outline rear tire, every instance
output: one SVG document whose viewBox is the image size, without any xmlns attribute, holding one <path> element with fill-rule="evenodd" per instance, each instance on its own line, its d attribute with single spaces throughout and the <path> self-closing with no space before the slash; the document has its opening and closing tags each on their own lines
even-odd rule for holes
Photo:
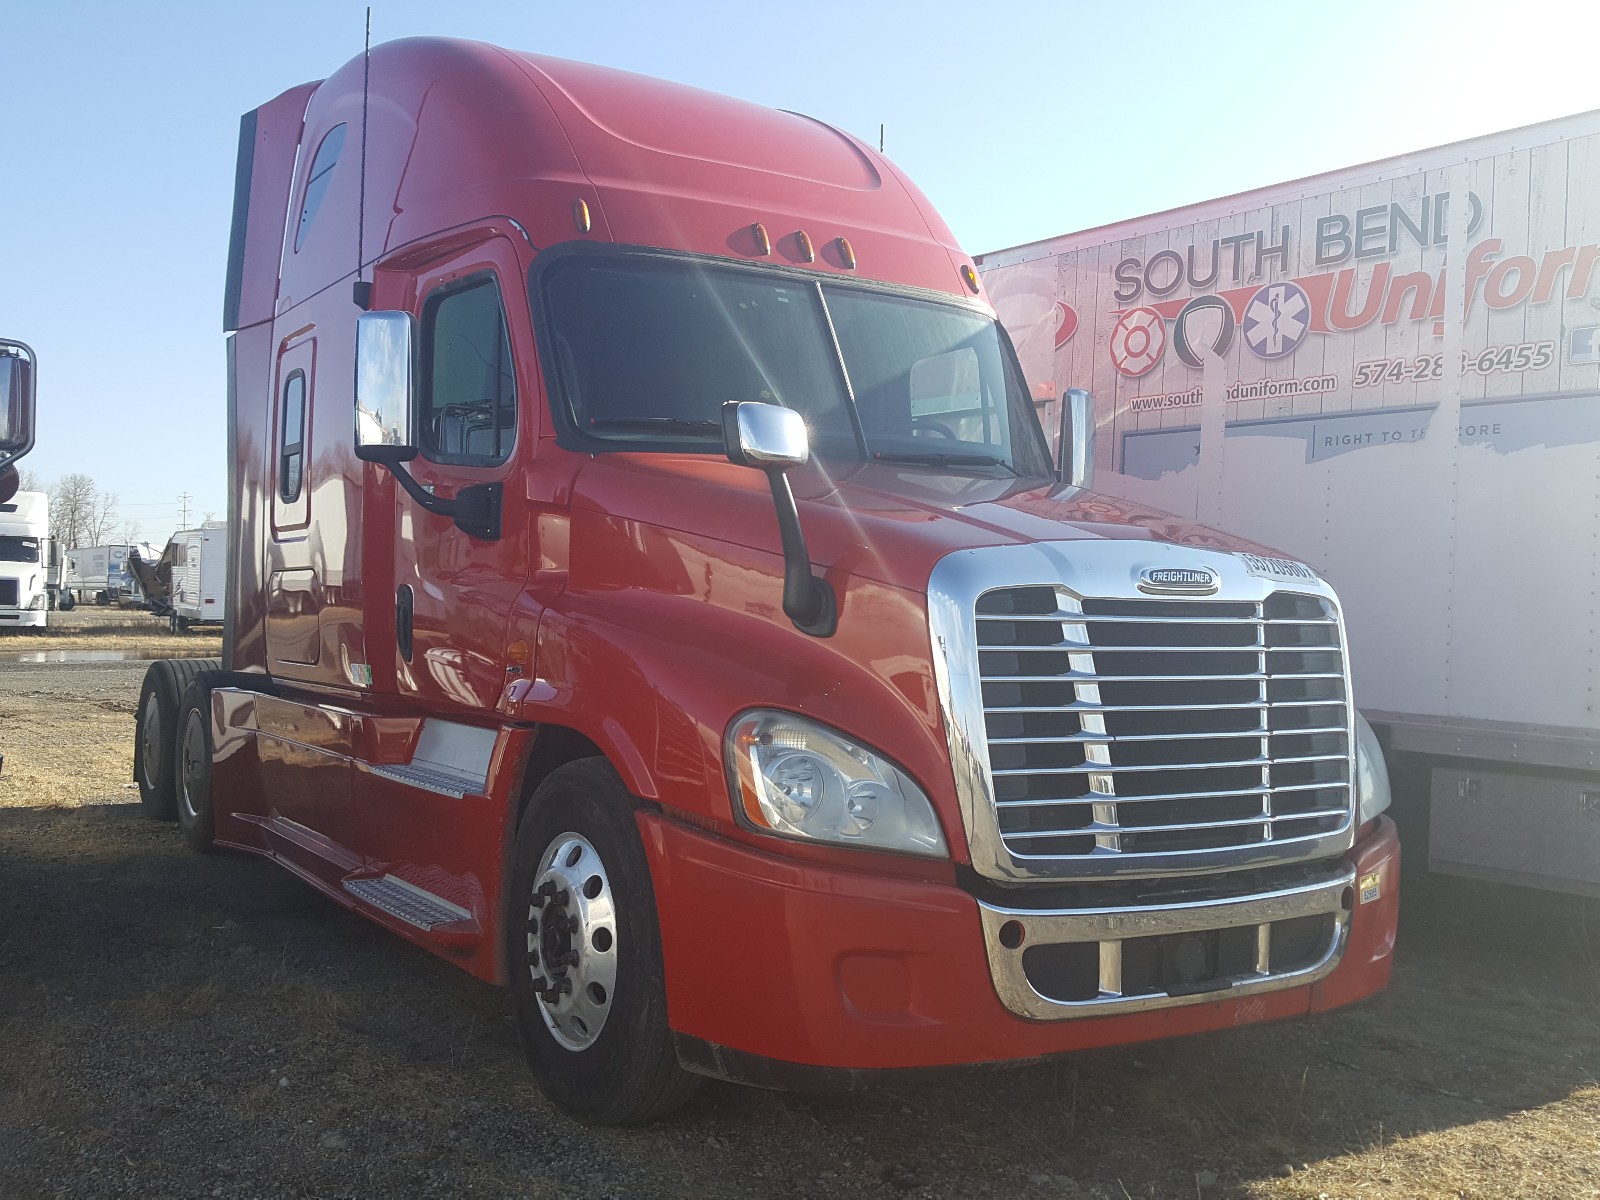
<svg viewBox="0 0 1600 1200">
<path fill-rule="evenodd" d="M 192 849 L 205 854 L 214 851 L 214 828 L 212 774 L 214 750 L 211 722 L 211 690 L 223 677 L 219 671 L 200 671 L 189 681 L 178 709 L 173 751 L 176 797 L 175 811 L 184 839 Z"/>
<path fill-rule="evenodd" d="M 134 755 L 134 776 L 146 815 L 157 820 L 175 820 L 178 814 L 174 748 L 177 744 L 180 699 L 193 679 L 202 672 L 220 670 L 221 660 L 212 658 L 156 660 L 147 670 L 143 684 L 136 719 Z"/>
<path fill-rule="evenodd" d="M 649 1121 L 679 1108 L 691 1098 L 700 1080 L 679 1066 L 668 1024 L 660 936 L 648 862 L 635 823 L 634 802 L 613 767 L 600 757 L 560 766 L 539 786 L 516 838 L 505 929 L 505 945 L 516 1019 L 528 1062 L 541 1088 L 556 1106 L 581 1121 L 599 1125 L 626 1125 Z"/>
<path fill-rule="evenodd" d="M 157 820 L 175 820 L 177 815 L 172 751 L 179 696 L 170 660 L 157 660 L 147 669 L 137 710 L 134 755 L 134 777 L 139 790 L 141 804 L 147 816 Z"/>
</svg>

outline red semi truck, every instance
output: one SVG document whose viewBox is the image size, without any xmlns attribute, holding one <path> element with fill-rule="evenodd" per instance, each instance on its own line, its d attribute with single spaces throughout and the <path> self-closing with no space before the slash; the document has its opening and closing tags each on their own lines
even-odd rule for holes
<svg viewBox="0 0 1600 1200">
<path fill-rule="evenodd" d="M 226 298 L 232 481 L 225 651 L 220 663 L 153 663 L 141 696 L 135 774 L 151 814 L 177 817 L 189 842 L 265 854 L 340 903 L 510 991 L 530 1066 L 553 1101 L 592 1122 L 639 1121 L 681 1104 L 701 1076 L 816 1089 L 855 1087 L 887 1069 L 1019 1059 L 1319 1012 L 1373 994 L 1387 982 L 1397 914 L 1398 855 L 1381 764 L 1352 705 L 1338 599 L 1315 573 L 1266 549 L 1085 489 L 1089 429 L 1061 430 L 1059 467 L 973 267 L 919 191 L 870 146 L 819 122 L 612 70 L 451 40 L 392 42 L 244 116 Z"/>
</svg>

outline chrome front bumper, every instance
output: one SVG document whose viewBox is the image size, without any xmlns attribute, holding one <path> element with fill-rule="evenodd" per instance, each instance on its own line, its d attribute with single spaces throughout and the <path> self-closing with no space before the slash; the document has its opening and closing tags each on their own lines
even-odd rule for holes
<svg viewBox="0 0 1600 1200">
<path fill-rule="evenodd" d="M 1313 983 L 1333 972 L 1344 950 L 1354 901 L 1355 867 L 1339 860 L 1316 872 L 1310 879 L 1277 890 L 1241 896 L 1161 905 L 1060 909 L 1010 908 L 979 902 L 990 972 L 999 997 L 1012 1012 L 1035 1021 L 1122 1014 L 1231 999 Z M 1132 940 L 1203 935 L 1255 927 L 1251 968 L 1193 980 L 1180 991 L 1146 985 L 1132 993 L 1124 988 L 1124 946 Z M 1041 972 L 1024 964 L 1029 952 L 1046 946 L 1097 946 L 1098 993 L 1092 997 L 1064 999 L 1045 995 L 1034 982 Z M 1272 963 L 1273 925 L 1302 918 L 1328 918 L 1320 946 L 1279 970 Z M 1194 954 L 1206 955 L 1205 949 L 1196 938 Z"/>
</svg>

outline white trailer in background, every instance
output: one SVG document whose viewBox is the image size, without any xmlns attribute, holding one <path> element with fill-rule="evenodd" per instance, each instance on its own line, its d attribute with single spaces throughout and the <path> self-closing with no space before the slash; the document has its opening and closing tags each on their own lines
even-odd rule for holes
<svg viewBox="0 0 1600 1200">
<path fill-rule="evenodd" d="M 173 536 L 163 557 L 171 563 L 170 594 L 171 621 L 174 631 L 182 631 L 195 624 L 222 624 L 226 602 L 227 522 L 210 520 L 198 528 L 179 532 Z"/>
<path fill-rule="evenodd" d="M 1600 111 L 1417 153 L 980 256 L 983 277 L 1052 429 L 1058 396 L 1075 387 L 1094 394 L 1096 490 L 1224 528 L 1305 559 L 1334 583 L 1343 601 L 1357 686 L 1400 771 L 1424 782 L 1407 849 L 1450 873 L 1600 895 L 1600 154 Z"/>
<path fill-rule="evenodd" d="M 111 605 L 137 598 L 137 582 L 127 569 L 128 553 L 139 547 L 129 544 L 106 545 L 71 548 L 66 553 L 66 567 L 62 589 L 64 594 L 70 591 L 74 602 L 98 605 Z"/>
<path fill-rule="evenodd" d="M 25 627 L 42 628 L 47 624 L 47 611 L 50 606 L 49 579 L 52 544 L 49 534 L 48 499 L 44 492 L 20 491 L 0 505 L 0 629 Z"/>
</svg>

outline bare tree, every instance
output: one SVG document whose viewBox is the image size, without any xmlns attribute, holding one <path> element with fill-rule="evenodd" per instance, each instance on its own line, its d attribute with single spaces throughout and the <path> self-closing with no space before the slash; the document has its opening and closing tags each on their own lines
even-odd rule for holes
<svg viewBox="0 0 1600 1200">
<path fill-rule="evenodd" d="M 51 518 L 56 533 L 70 549 L 93 544 L 88 535 L 96 492 L 92 478 L 83 473 L 73 473 L 62 477 L 51 492 Z"/>
<path fill-rule="evenodd" d="M 52 526 L 68 547 L 81 547 L 104 544 L 113 536 L 118 525 L 116 494 L 99 492 L 91 477 L 82 473 L 72 473 L 61 478 L 50 492 Z"/>
<path fill-rule="evenodd" d="M 91 509 L 90 532 L 90 544 L 97 545 L 109 542 L 112 537 L 118 523 L 118 515 L 117 511 L 118 499 L 115 494 L 95 492 Z"/>
<path fill-rule="evenodd" d="M 48 491 L 42 479 L 37 472 L 31 469 L 20 469 L 19 491 Z"/>
</svg>

